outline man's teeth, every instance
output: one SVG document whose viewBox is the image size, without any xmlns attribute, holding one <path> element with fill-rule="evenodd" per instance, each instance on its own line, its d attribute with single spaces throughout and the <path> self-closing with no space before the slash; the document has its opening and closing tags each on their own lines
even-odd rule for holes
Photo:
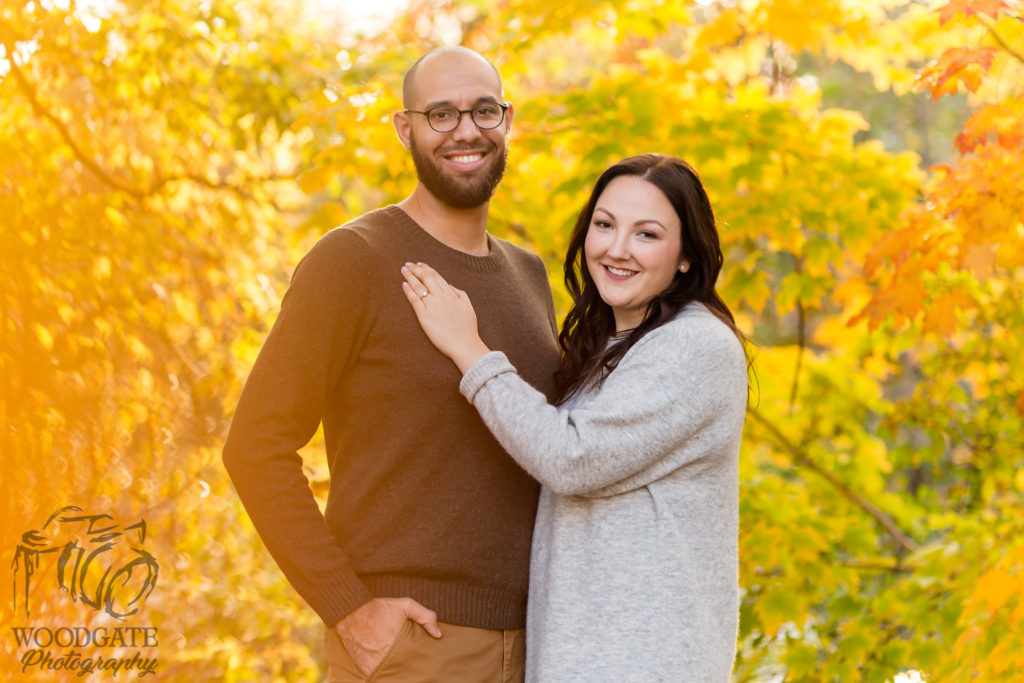
<svg viewBox="0 0 1024 683">
<path fill-rule="evenodd" d="M 483 157 L 481 153 L 476 153 L 478 154 L 454 156 L 450 158 L 455 162 L 460 163 L 471 163 L 476 161 Z"/>
<path fill-rule="evenodd" d="M 622 276 L 627 276 L 632 275 L 636 272 L 634 271 L 622 269 L 606 266 L 608 271 L 615 275 Z"/>
</svg>

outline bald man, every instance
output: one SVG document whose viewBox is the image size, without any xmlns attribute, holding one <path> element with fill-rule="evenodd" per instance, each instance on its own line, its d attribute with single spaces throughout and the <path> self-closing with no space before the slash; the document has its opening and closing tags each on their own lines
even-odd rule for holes
<svg viewBox="0 0 1024 683">
<path fill-rule="evenodd" d="M 392 117 L 399 140 L 414 159 L 418 181 L 413 193 L 398 204 L 375 210 L 325 234 L 297 266 L 277 318 L 244 388 L 224 450 L 224 462 L 258 533 L 292 585 L 325 622 L 329 681 L 456 681 L 460 683 L 522 681 L 529 550 L 539 486 L 506 455 L 457 388 L 462 374 L 424 336 L 403 294 L 400 268 L 406 263 L 427 262 L 474 300 L 482 337 L 490 348 L 504 350 L 525 379 L 552 398 L 552 374 L 558 362 L 555 319 L 545 267 L 537 256 L 487 233 L 489 201 L 504 172 L 513 107 L 504 101 L 500 75 L 488 60 L 466 48 L 442 48 L 426 54 L 409 69 L 403 83 L 403 109 Z M 326 507 L 321 515 L 297 453 L 323 424 L 331 480 Z"/>
</svg>

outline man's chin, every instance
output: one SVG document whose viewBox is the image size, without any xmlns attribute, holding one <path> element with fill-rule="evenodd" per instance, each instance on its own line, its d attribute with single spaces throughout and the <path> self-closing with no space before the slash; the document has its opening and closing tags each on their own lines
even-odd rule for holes
<svg viewBox="0 0 1024 683">
<path fill-rule="evenodd" d="M 431 179 L 428 183 L 420 178 L 421 183 L 441 201 L 454 208 L 467 209 L 480 207 L 488 202 L 497 186 L 500 176 L 495 182 L 488 182 L 489 174 L 481 170 L 479 174 L 452 176 Z"/>
<path fill-rule="evenodd" d="M 420 183 L 441 202 L 453 208 L 462 209 L 473 209 L 485 205 L 490 199 L 503 176 L 505 168 L 504 159 L 500 157 L 494 158 L 491 163 L 483 167 L 464 172 L 459 172 L 434 162 L 428 158 L 420 158 L 414 149 L 413 156 Z"/>
</svg>

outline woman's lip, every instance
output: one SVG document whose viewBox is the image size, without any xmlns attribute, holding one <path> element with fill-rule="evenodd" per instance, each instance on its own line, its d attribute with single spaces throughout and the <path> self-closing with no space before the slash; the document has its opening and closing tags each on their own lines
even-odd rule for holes
<svg viewBox="0 0 1024 683">
<path fill-rule="evenodd" d="M 636 275 L 637 274 L 636 270 L 627 275 L 622 275 L 614 273 L 609 269 L 609 266 L 601 264 L 606 275 L 610 278 L 616 280 L 627 280 Z M 629 270 L 627 269 L 619 269 L 622 270 Z"/>
</svg>

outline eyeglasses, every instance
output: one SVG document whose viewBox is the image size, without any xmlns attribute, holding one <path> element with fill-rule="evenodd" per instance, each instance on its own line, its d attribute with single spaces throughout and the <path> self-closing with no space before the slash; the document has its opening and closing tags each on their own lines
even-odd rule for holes
<svg viewBox="0 0 1024 683">
<path fill-rule="evenodd" d="M 453 131 L 460 125 L 462 115 L 468 113 L 476 126 L 482 130 L 488 130 L 496 128 L 502 124 L 506 111 L 510 106 L 509 102 L 503 103 L 484 103 L 467 110 L 460 110 L 451 106 L 443 106 L 424 111 L 405 109 L 405 113 L 418 113 L 426 116 L 428 123 L 433 130 L 440 133 L 445 133 Z"/>
</svg>

